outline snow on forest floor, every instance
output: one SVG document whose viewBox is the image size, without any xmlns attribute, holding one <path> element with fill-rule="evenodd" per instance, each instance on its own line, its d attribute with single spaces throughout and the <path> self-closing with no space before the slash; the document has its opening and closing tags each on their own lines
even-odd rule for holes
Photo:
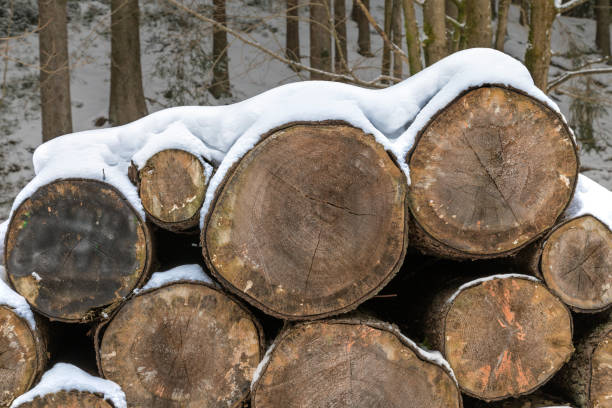
<svg viewBox="0 0 612 408">
<path fill-rule="evenodd" d="M 232 96 L 216 101 L 205 89 L 211 78 L 211 26 L 173 9 L 165 0 L 143 0 L 141 4 L 141 44 L 144 89 L 150 113 L 167 107 L 185 105 L 216 105 L 240 101 L 281 84 L 307 79 L 308 73 L 295 73 L 283 64 L 230 37 L 230 80 L 232 84 Z M 0 146 L 0 220 L 7 217 L 12 201 L 19 191 L 33 176 L 31 157 L 33 150 L 41 141 L 40 115 L 38 85 L 38 51 L 37 36 L 33 33 L 0 45 L 0 56 L 9 55 L 9 61 L 0 59 Z M 69 0 L 69 45 L 71 56 L 71 81 L 73 128 L 74 132 L 102 126 L 108 110 L 110 68 L 109 63 L 110 45 L 109 26 L 110 20 L 108 0 Z M 550 96 L 556 101 L 572 126 L 576 129 L 580 143 L 582 164 L 585 174 L 612 189 L 612 82 L 609 76 L 601 75 L 569 81 Z M 285 20 L 282 15 L 285 2 L 273 0 L 227 0 L 227 11 L 231 26 L 241 30 L 266 47 L 281 54 L 284 41 Z M 594 48 L 595 25 L 593 20 L 562 17 L 555 23 L 553 35 L 553 64 L 551 78 L 562 72 L 558 67 L 573 68 L 598 57 Z M 372 59 L 357 55 L 355 22 L 348 21 L 349 64 L 362 79 L 371 79 L 379 74 L 382 42 L 372 30 Z M 518 9 L 512 6 L 505 52 L 522 60 L 527 42 L 527 28 L 518 25 Z M 309 35 L 306 10 L 302 8 L 300 30 L 303 61 L 307 63 Z M 373 14 L 378 21 L 382 21 L 383 0 L 371 0 Z M 205 13 L 210 13 L 210 7 L 193 0 L 193 5 Z"/>
</svg>

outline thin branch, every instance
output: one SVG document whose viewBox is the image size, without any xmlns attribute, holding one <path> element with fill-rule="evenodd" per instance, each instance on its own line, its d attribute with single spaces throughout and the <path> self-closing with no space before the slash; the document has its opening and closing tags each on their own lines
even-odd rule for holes
<svg viewBox="0 0 612 408">
<path fill-rule="evenodd" d="M 465 27 L 465 23 L 462 23 L 458 21 L 452 17 L 448 15 L 446 15 L 446 20 L 451 23 L 456 27 L 460 29 L 464 29 Z"/>
<path fill-rule="evenodd" d="M 589 0 L 571 0 L 566 3 L 562 3 L 563 0 L 555 0 L 555 6 L 559 14 L 562 14 L 588 1 Z"/>
<path fill-rule="evenodd" d="M 612 73 L 612 67 L 610 68 L 597 68 L 571 71 L 564 74 L 550 82 L 547 87 L 547 93 L 549 93 L 557 87 L 568 80 L 575 77 L 580 76 L 588 75 L 603 74 Z"/>
</svg>

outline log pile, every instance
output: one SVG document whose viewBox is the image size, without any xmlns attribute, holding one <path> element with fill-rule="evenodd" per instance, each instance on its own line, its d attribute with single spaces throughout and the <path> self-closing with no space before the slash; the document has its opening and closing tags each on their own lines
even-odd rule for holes
<svg viewBox="0 0 612 408">
<path fill-rule="evenodd" d="M 60 178 L 39 188 L 17 206 L 7 225 L 3 257 L 9 286 L 27 301 L 36 316 L 36 330 L 0 298 L 0 407 L 5 407 L 35 385 L 49 363 L 68 362 L 88 370 L 122 390 L 122 404 L 101 392 L 69 386 L 59 389 L 44 386 L 52 376 L 40 382 L 36 396 L 11 406 L 28 407 L 211 407 L 296 408 L 341 407 L 524 407 L 571 406 L 581 408 L 612 407 L 612 230 L 599 213 L 575 214 L 568 209 L 579 181 L 577 148 L 570 131 L 559 113 L 523 92 L 499 86 L 483 86 L 463 92 L 428 121 L 405 158 L 392 154 L 374 135 L 343 121 L 291 122 L 265 132 L 251 149 L 225 170 L 219 184 L 211 185 L 212 171 L 223 167 L 187 151 L 171 148 L 154 153 L 142 167 L 134 164 L 127 171 L 140 197 L 141 210 L 108 181 Z M 67 355 L 60 330 L 67 325 L 86 327 L 83 352 Z M 196 262 L 203 269 L 180 266 Z"/>
</svg>

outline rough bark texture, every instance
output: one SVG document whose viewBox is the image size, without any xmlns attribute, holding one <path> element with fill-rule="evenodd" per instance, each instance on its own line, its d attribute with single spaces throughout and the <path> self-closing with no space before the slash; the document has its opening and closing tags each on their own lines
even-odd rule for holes
<svg viewBox="0 0 612 408">
<path fill-rule="evenodd" d="M 551 57 L 551 42 L 552 26 L 557 12 L 554 4 L 554 0 L 540 0 L 538 1 L 531 1 L 528 45 L 525 55 L 525 65 L 529 70 L 536 86 L 546 92 L 548 78 L 548 73 Z"/>
<path fill-rule="evenodd" d="M 111 0 L 111 87 L 109 113 L 109 122 L 114 125 L 122 125 L 136 120 L 148 114 L 144 96 L 140 55 L 139 18 L 139 9 L 138 0 Z"/>
<path fill-rule="evenodd" d="M 572 318 L 568 309 L 540 283 L 522 278 L 496 278 L 456 291 L 459 286 L 441 291 L 434 299 L 428 313 L 426 332 L 428 342 L 436 349 L 441 351 L 453 369 L 462 391 L 471 396 L 488 401 L 492 401 L 529 394 L 549 380 L 570 357 L 573 351 L 572 340 Z"/>
<path fill-rule="evenodd" d="M 361 56 L 372 57 L 373 55 L 371 51 L 371 42 L 370 29 L 369 22 L 364 14 L 358 4 L 354 4 L 353 7 L 353 12 L 352 12 L 358 27 L 358 52 Z M 370 9 L 370 4 L 369 0 L 355 0 L 357 1 L 361 1 L 368 11 Z"/>
<path fill-rule="evenodd" d="M 384 0 L 384 30 L 386 37 L 390 40 L 392 39 L 391 32 L 392 34 L 393 12 L 393 0 Z M 392 62 L 391 55 L 391 48 L 387 42 L 383 42 L 383 47 L 381 67 L 381 75 L 386 76 L 390 76 L 391 62 Z"/>
<path fill-rule="evenodd" d="M 465 5 L 466 18 L 465 35 L 465 48 L 483 47 L 488 48 L 492 46 L 492 30 L 491 23 L 492 19 L 491 12 L 491 5 L 490 0 L 466 0 Z"/>
<path fill-rule="evenodd" d="M 474 403 L 468 406 L 470 408 L 549 408 L 572 407 L 569 403 L 560 399 L 543 394 L 537 393 L 531 395 L 525 396 L 515 399 L 509 399 L 497 402 L 474 401 Z"/>
<path fill-rule="evenodd" d="M 570 200 L 574 190 L 578 169 L 578 158 L 574 142 L 567 127 L 560 117 L 548 107 L 517 91 L 496 87 L 485 87 L 467 91 L 435 116 L 419 136 L 415 147 L 408 158 L 411 170 L 411 182 L 409 202 L 416 226 L 411 232 L 419 249 L 444 257 L 476 259 L 509 255 L 531 242 L 551 228 Z"/>
<path fill-rule="evenodd" d="M 504 52 L 505 37 L 506 37 L 508 18 L 509 7 L 511 2 L 510 0 L 499 0 L 498 11 L 497 25 L 495 43 L 495 48 L 500 51 Z"/>
<path fill-rule="evenodd" d="M 350 407 L 357 408 L 431 407 L 458 408 L 462 406 L 461 397 L 456 384 L 447 371 L 437 364 L 423 359 L 416 350 L 396 328 L 381 322 L 343 319 L 300 324 L 284 331 L 276 340 L 274 347 L 258 381 L 253 385 L 252 408 Z"/>
<path fill-rule="evenodd" d="M 209 178 L 206 174 L 204 166 L 198 157 L 181 150 L 165 150 L 152 156 L 138 174 L 139 194 L 144 208 L 151 221 L 165 229 L 173 231 L 183 231 L 195 228 L 199 223 L 200 210 L 203 203 Z"/>
<path fill-rule="evenodd" d="M 213 26 L 213 76 L 212 83 L 209 90 L 214 97 L 218 99 L 222 97 L 226 97 L 231 95 L 230 86 L 228 49 L 227 33 L 223 29 Z M 213 17 L 215 21 L 226 26 L 226 7 L 225 0 L 213 0 Z"/>
<path fill-rule="evenodd" d="M 0 305 L 0 407 L 8 407 L 15 398 L 29 390 L 43 372 L 48 358 L 47 351 L 47 336 L 46 327 L 42 321 L 37 321 L 37 329 L 33 330 L 26 321 L 19 316 L 11 308 Z"/>
<path fill-rule="evenodd" d="M 152 255 L 151 238 L 146 224 L 114 187 L 99 181 L 75 179 L 64 179 L 41 187 L 18 207 L 10 221 L 6 235 L 5 262 L 8 278 L 17 291 L 39 312 L 50 318 L 67 322 L 88 321 L 97 319 L 103 308 L 113 308 L 148 276 Z"/>
<path fill-rule="evenodd" d="M 575 341 L 576 351 L 572 358 L 555 379 L 554 384 L 572 398 L 579 408 L 612 408 L 612 313 L 607 313 L 605 320 L 579 336 Z"/>
<path fill-rule="evenodd" d="M 346 15 L 346 0 L 334 0 L 334 5 L 333 9 L 334 15 L 334 25 L 335 33 L 334 46 L 335 50 L 334 55 L 334 60 L 335 72 L 343 74 L 348 72 L 347 57 L 348 59 L 347 40 Z"/>
<path fill-rule="evenodd" d="M 407 244 L 406 180 L 385 150 L 369 135 L 348 125 L 327 123 L 292 124 L 271 132 L 247 154 L 227 177 L 213 204 L 202 236 L 204 256 L 212 273 L 227 287 L 267 313 L 286 319 L 306 319 L 334 314 L 350 310 L 373 295 L 389 281 L 401 265 Z"/>
<path fill-rule="evenodd" d="M 332 72 L 332 47 L 331 22 L 331 11 L 330 0 L 313 0 L 310 4 L 310 67 L 329 72 Z M 311 72 L 309 77 L 313 80 L 322 79 L 326 79 L 324 75 L 315 72 Z"/>
<path fill-rule="evenodd" d="M 446 33 L 445 10 L 445 0 L 426 0 L 423 8 L 424 28 L 426 38 L 423 42 L 425 54 L 426 66 L 431 65 L 447 55 Z"/>
<path fill-rule="evenodd" d="M 287 58 L 293 61 L 300 62 L 301 57 L 300 48 L 299 25 L 299 0 L 286 0 L 286 47 L 285 54 Z"/>
<path fill-rule="evenodd" d="M 408 51 L 410 73 L 412 76 L 423 69 L 421 57 L 421 47 L 418 29 L 413 0 L 402 0 L 402 4 L 404 16 L 405 29 L 407 49 Z"/>
<path fill-rule="evenodd" d="M 201 407 L 239 407 L 248 395 L 250 383 L 256 368 L 263 355 L 263 337 L 259 324 L 247 309 L 213 286 L 199 283 L 178 282 L 153 290 L 141 293 L 125 304 L 110 321 L 97 348 L 101 375 L 119 384 L 125 392 L 129 406 L 146 408 Z"/>
<path fill-rule="evenodd" d="M 610 26 L 611 21 L 610 14 L 612 9 L 610 0 L 596 0 L 595 7 L 596 23 L 596 44 L 603 56 L 611 56 Z"/>
<path fill-rule="evenodd" d="M 72 127 L 68 44 L 67 29 L 67 0 L 38 0 L 39 24 L 40 28 L 39 35 L 40 79 L 42 125 L 43 143 L 55 137 L 72 132 Z"/>
<path fill-rule="evenodd" d="M 41 397 L 37 397 L 33 401 L 17 405 L 15 408 L 19 407 L 20 408 L 115 408 L 111 401 L 104 400 L 104 396 L 87 392 L 69 391 L 59 391 L 59 392 L 47 394 Z"/>
<path fill-rule="evenodd" d="M 401 0 L 393 0 L 392 17 L 392 42 L 397 45 L 401 48 L 402 38 L 402 21 Z M 401 79 L 403 76 L 402 57 L 399 52 L 394 50 L 393 53 L 393 77 Z"/>
</svg>

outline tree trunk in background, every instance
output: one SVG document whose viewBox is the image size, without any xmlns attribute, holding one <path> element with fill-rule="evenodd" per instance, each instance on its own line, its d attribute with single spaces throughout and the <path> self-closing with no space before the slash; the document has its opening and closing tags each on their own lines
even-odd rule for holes
<svg viewBox="0 0 612 408">
<path fill-rule="evenodd" d="M 595 9 L 597 26 L 596 37 L 596 45 L 601 51 L 602 55 L 607 56 L 611 56 L 610 41 L 610 10 L 611 12 L 610 0 L 596 0 Z"/>
<path fill-rule="evenodd" d="M 498 18 L 495 43 L 495 48 L 500 51 L 504 52 L 504 47 L 507 28 L 509 7 L 510 5 L 510 0 L 500 0 L 498 8 Z"/>
<path fill-rule="evenodd" d="M 39 25 L 41 29 L 39 33 L 40 81 L 43 143 L 55 137 L 72 132 L 71 102 L 70 93 L 70 79 L 67 28 L 67 12 L 66 8 L 67 0 L 38 0 L 39 14 Z"/>
<path fill-rule="evenodd" d="M 214 62 L 213 73 L 213 80 L 209 89 L 213 97 L 218 98 L 231 95 L 230 88 L 228 50 L 227 33 L 221 29 L 213 27 L 213 58 Z M 214 5 L 213 16 L 214 20 L 221 24 L 226 25 L 226 13 L 225 0 L 213 0 L 213 7 Z"/>
<path fill-rule="evenodd" d="M 393 0 L 392 17 L 392 42 L 400 47 L 402 42 L 402 23 L 401 0 Z M 399 52 L 395 51 L 393 53 L 393 76 L 396 78 L 402 78 L 403 71 L 402 62 L 402 58 Z"/>
<path fill-rule="evenodd" d="M 355 1 L 352 14 L 358 26 L 358 53 L 363 56 L 368 57 L 372 57 L 371 47 L 370 30 L 369 23 L 366 17 L 359 6 Z M 369 0 L 361 0 L 366 9 L 370 10 L 370 5 Z"/>
<path fill-rule="evenodd" d="M 330 22 L 331 18 L 330 13 L 330 0 L 313 0 L 310 4 L 310 63 L 311 67 L 325 71 L 332 72 L 332 40 Z M 326 79 L 325 75 L 311 72 L 309 77 L 313 80 Z"/>
<path fill-rule="evenodd" d="M 122 125 L 136 120 L 148 114 L 144 96 L 140 55 L 139 20 L 139 9 L 138 0 L 111 0 L 111 85 L 109 111 L 109 122 L 114 125 Z"/>
<path fill-rule="evenodd" d="M 286 47 L 285 54 L 287 58 L 293 61 L 300 62 L 300 52 L 299 29 L 299 0 L 287 0 L 286 5 L 287 8 L 286 13 Z M 290 68 L 295 69 L 291 65 Z"/>
<path fill-rule="evenodd" d="M 465 48 L 486 47 L 491 47 L 492 43 L 491 10 L 491 5 L 490 0 L 466 0 L 465 4 L 466 12 L 465 41 Z"/>
<path fill-rule="evenodd" d="M 431 65 L 447 55 L 446 33 L 445 16 L 445 0 L 426 0 L 423 8 L 424 18 L 424 30 L 426 37 L 424 44 L 426 65 Z"/>
<path fill-rule="evenodd" d="M 449 55 L 459 50 L 459 45 L 462 41 L 464 36 L 464 30 L 448 19 L 446 22 L 447 26 L 447 47 Z M 445 4 L 446 6 L 446 15 L 454 19 L 460 23 L 465 23 L 465 2 L 457 3 L 451 0 L 446 0 Z"/>
<path fill-rule="evenodd" d="M 555 7 L 554 0 L 542 0 L 531 2 L 528 46 L 524 58 L 526 67 L 528 68 L 533 78 L 534 82 L 541 90 L 546 91 L 548 79 L 548 73 L 551 57 L 551 41 L 552 25 L 556 16 L 557 12 Z"/>
<path fill-rule="evenodd" d="M 413 0 L 402 0 L 402 5 L 404 14 L 404 18 L 406 37 L 406 42 L 408 51 L 410 75 L 413 75 L 423 69 L 421 57 L 421 47 Z"/>
<path fill-rule="evenodd" d="M 392 40 L 391 31 L 392 33 L 393 6 L 393 0 L 384 0 L 384 31 L 387 37 L 390 41 Z M 381 73 L 383 76 L 390 75 L 391 63 L 391 47 L 386 43 L 388 42 L 383 42 L 383 46 L 382 63 Z"/>
<path fill-rule="evenodd" d="M 336 38 L 334 40 L 335 49 L 334 60 L 335 72 L 343 74 L 348 71 L 348 60 L 347 39 L 346 16 L 346 0 L 334 0 L 334 25 Z"/>
<path fill-rule="evenodd" d="M 519 23 L 524 26 L 530 25 L 529 24 L 529 4 L 528 0 L 520 0 L 520 12 Z"/>
</svg>

